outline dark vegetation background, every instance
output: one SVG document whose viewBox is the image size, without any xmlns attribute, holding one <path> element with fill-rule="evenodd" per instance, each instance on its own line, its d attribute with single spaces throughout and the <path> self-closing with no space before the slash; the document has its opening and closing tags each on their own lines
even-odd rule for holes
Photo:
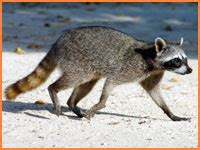
<svg viewBox="0 0 200 150">
<path fill-rule="evenodd" d="M 99 25 L 112 27 L 127 33 L 139 39 L 150 41 L 153 41 L 155 37 L 159 36 L 174 41 L 178 41 L 182 37 L 184 37 L 184 47 L 188 55 L 196 57 L 197 59 L 197 3 L 3 3 L 3 51 L 11 51 L 16 47 L 21 47 L 27 50 L 35 51 L 33 50 L 41 51 L 48 50 L 55 40 L 61 35 L 64 30 L 75 27 L 95 25 Z"/>
</svg>

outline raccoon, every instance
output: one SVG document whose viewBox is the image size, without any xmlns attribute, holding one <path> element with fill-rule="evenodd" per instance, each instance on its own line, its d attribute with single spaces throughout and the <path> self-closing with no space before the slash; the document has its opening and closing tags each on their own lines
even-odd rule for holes
<svg viewBox="0 0 200 150">
<path fill-rule="evenodd" d="M 61 107 L 57 95 L 59 91 L 69 88 L 74 88 L 72 94 L 68 100 L 67 103 L 70 109 L 79 117 L 84 117 L 88 119 L 92 118 L 96 112 L 105 107 L 106 102 L 110 94 L 116 86 L 130 82 L 139 82 L 151 97 L 156 104 L 162 109 L 171 120 L 176 121 L 187 120 L 190 118 L 179 117 L 173 114 L 168 107 L 163 98 L 160 91 L 160 83 L 165 71 L 171 71 L 183 75 L 191 73 L 192 69 L 188 66 L 187 57 L 182 49 L 183 37 L 179 43 L 173 43 L 158 37 L 152 42 L 147 42 L 138 40 L 130 35 L 109 27 L 95 26 L 91 26 L 87 27 L 82 27 L 66 30 L 56 42 L 52 46 L 48 53 L 38 65 L 33 72 L 24 78 L 9 86 L 5 89 L 5 95 L 8 100 L 13 100 L 20 94 L 31 90 L 39 86 L 46 81 L 46 80 L 55 68 L 59 68 L 62 73 L 58 80 L 49 86 L 48 90 L 55 109 L 55 113 L 59 116 L 61 113 Z M 86 111 L 84 111 L 76 105 L 85 97 L 92 89 L 100 78 L 106 78 L 99 102 Z"/>
</svg>

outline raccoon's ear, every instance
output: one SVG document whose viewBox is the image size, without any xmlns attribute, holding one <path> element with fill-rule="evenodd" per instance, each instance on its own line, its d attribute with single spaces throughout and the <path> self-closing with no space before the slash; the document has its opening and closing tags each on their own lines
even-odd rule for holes
<svg viewBox="0 0 200 150">
<path fill-rule="evenodd" d="M 156 51 L 157 53 L 161 53 L 163 49 L 164 46 L 166 46 L 166 43 L 162 38 L 158 37 L 155 39 L 155 45 Z"/>
<path fill-rule="evenodd" d="M 179 44 L 181 47 L 183 44 L 183 42 L 184 40 L 182 36 Z"/>
</svg>

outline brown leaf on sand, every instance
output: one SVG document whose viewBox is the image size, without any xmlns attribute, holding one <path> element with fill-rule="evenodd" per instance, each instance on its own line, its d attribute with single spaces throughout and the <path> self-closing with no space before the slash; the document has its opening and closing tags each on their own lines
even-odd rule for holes
<svg viewBox="0 0 200 150">
<path fill-rule="evenodd" d="M 43 105 L 46 104 L 46 101 L 45 101 L 41 99 L 40 99 L 36 101 L 35 100 L 35 104 L 39 105 Z"/>
<path fill-rule="evenodd" d="M 18 47 L 15 49 L 15 53 L 18 54 L 24 54 L 25 52 L 25 50 L 21 49 L 23 48 Z"/>
<path fill-rule="evenodd" d="M 162 89 L 166 90 L 170 90 L 173 86 L 168 85 L 164 85 L 163 84 Z"/>
<path fill-rule="evenodd" d="M 178 82 L 180 80 L 176 77 L 174 77 L 169 80 L 167 81 L 172 82 Z"/>
</svg>

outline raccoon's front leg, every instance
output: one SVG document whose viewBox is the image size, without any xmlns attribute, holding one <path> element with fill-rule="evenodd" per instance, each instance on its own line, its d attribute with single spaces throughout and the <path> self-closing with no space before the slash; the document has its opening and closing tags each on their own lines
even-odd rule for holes
<svg viewBox="0 0 200 150">
<path fill-rule="evenodd" d="M 83 117 L 83 113 L 80 108 L 77 107 L 78 102 L 88 94 L 92 89 L 98 80 L 99 79 L 95 79 L 93 80 L 92 80 L 86 83 L 82 84 L 75 88 L 72 94 L 69 99 L 68 98 L 67 104 L 72 111 L 79 117 L 81 118 Z"/>
<path fill-rule="evenodd" d="M 84 117 L 88 119 L 92 118 L 98 110 L 99 110 L 105 107 L 105 104 L 110 94 L 116 85 L 113 83 L 115 82 L 113 82 L 108 79 L 107 79 L 104 85 L 103 90 L 101 95 L 100 100 L 97 104 L 93 105 L 85 114 Z"/>
<path fill-rule="evenodd" d="M 173 114 L 168 107 L 163 98 L 160 91 L 160 87 L 159 85 L 161 84 L 159 84 L 163 76 L 164 72 L 162 72 L 152 75 L 141 82 L 142 87 L 145 89 L 154 101 L 164 112 L 168 117 L 174 121 L 183 121 L 188 120 L 191 118 L 187 118 L 179 117 Z"/>
</svg>

